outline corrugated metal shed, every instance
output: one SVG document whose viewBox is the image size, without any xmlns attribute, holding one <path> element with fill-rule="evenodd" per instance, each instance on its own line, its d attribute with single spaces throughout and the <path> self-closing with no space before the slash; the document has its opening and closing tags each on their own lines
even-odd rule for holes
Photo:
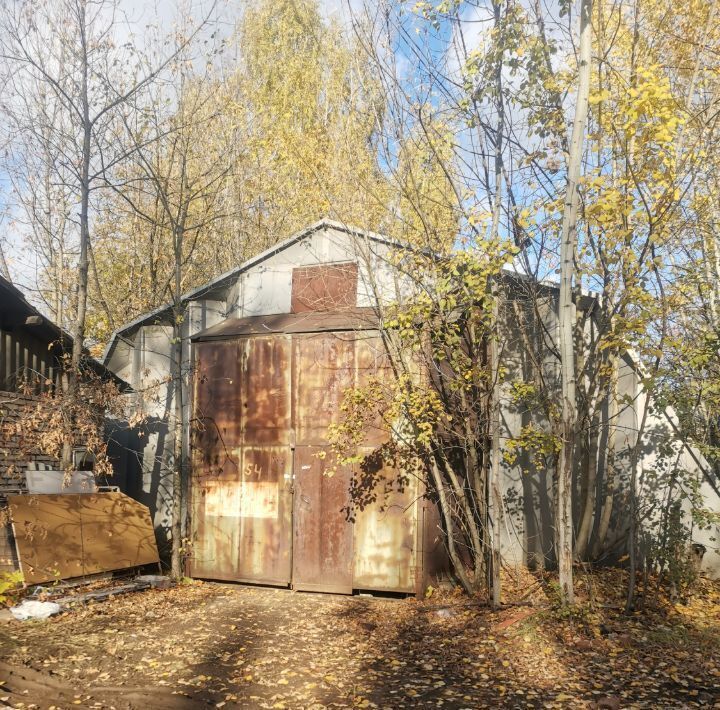
<svg viewBox="0 0 720 710">
<path fill-rule="evenodd" d="M 346 388 L 391 376 L 373 308 L 348 308 L 329 312 L 309 312 L 231 319 L 195 335 L 195 422 L 192 492 L 193 552 L 189 567 L 192 576 L 282 585 L 304 590 L 349 593 L 354 589 L 415 593 L 423 588 L 427 569 L 437 570 L 439 562 L 425 557 L 444 553 L 429 541 L 424 522 L 436 521 L 414 479 L 400 491 L 391 484 L 398 472 L 381 469 L 379 495 L 349 520 L 346 513 L 354 467 L 341 465 L 332 477 L 325 473 L 330 460 L 328 428 L 343 416 L 341 405 Z M 361 452 L 366 455 L 386 441 L 389 433 L 378 427 L 370 427 Z"/>
</svg>

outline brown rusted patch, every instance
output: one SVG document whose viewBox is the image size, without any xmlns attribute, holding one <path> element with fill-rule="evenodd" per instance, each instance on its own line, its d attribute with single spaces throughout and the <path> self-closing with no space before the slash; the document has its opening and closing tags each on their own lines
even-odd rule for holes
<svg viewBox="0 0 720 710">
<path fill-rule="evenodd" d="M 339 593 L 351 593 L 353 588 L 353 526 L 346 518 L 343 508 L 347 507 L 350 473 L 346 467 L 341 467 L 331 476 L 325 475 L 326 463 L 316 455 L 324 450 L 319 447 L 298 446 L 295 451 L 293 569 L 293 588 L 300 590 L 321 591 Z"/>
<path fill-rule="evenodd" d="M 210 468 L 196 464 L 192 480 L 192 509 L 193 543 L 189 566 L 191 576 L 221 579 L 236 579 L 239 571 L 239 565 L 237 551 L 239 544 L 239 527 L 236 522 L 239 512 L 239 502 L 236 495 L 240 486 L 240 471 L 239 448 L 225 457 L 222 468 Z"/>
<path fill-rule="evenodd" d="M 355 383 L 355 338 L 353 333 L 339 333 L 298 336 L 293 337 L 295 380 L 294 384 L 296 440 L 298 444 L 327 444 L 328 426 L 340 420 L 341 406 L 345 391 Z"/>
<path fill-rule="evenodd" d="M 196 364 L 195 383 L 195 408 L 193 430 L 193 441 L 195 453 L 201 458 L 199 462 L 205 469 L 204 474 L 222 469 L 226 458 L 241 442 L 241 415 L 243 391 L 238 341 L 226 341 L 212 344 L 198 344 L 195 349 Z"/>
<path fill-rule="evenodd" d="M 394 377 L 385 347 L 380 336 L 372 333 L 356 333 L 356 387 L 362 387 L 367 386 L 371 380 L 375 380 L 381 387 L 389 387 Z M 381 415 L 379 413 L 373 421 L 367 423 L 364 442 L 368 445 L 379 445 L 389 440 L 389 433 Z"/>
<path fill-rule="evenodd" d="M 292 278 L 291 309 L 293 313 L 298 313 L 310 311 L 321 311 L 353 307 L 357 305 L 358 266 L 355 261 L 335 264 L 326 264 L 293 269 Z"/>
<path fill-rule="evenodd" d="M 268 444 L 290 444 L 291 412 L 291 342 L 288 336 L 252 337 L 242 340 L 243 362 L 245 389 L 242 410 L 244 443 L 253 445 Z"/>
</svg>

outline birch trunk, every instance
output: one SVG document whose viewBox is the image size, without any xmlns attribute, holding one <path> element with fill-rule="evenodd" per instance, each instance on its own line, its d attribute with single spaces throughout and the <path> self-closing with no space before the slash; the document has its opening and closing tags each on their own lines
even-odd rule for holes
<svg viewBox="0 0 720 710">
<path fill-rule="evenodd" d="M 577 427 L 577 415 L 574 335 L 576 312 L 573 296 L 577 234 L 577 218 L 579 203 L 578 187 L 583 151 L 589 99 L 592 43 L 592 0 L 582 0 L 580 15 L 580 33 L 577 101 L 568 161 L 568 170 L 561 240 L 561 272 L 559 302 L 559 331 L 562 379 L 562 447 L 556 484 L 555 507 L 555 541 L 562 601 L 566 604 L 574 604 L 573 575 L 572 565 L 573 557 L 572 481 Z"/>
<path fill-rule="evenodd" d="M 74 403 L 78 395 L 80 367 L 85 334 L 88 287 L 88 247 L 90 239 L 89 225 L 90 177 L 91 143 L 92 125 L 90 117 L 89 76 L 86 13 L 85 3 L 80 3 L 78 9 L 78 20 L 81 46 L 82 68 L 80 87 L 81 124 L 82 136 L 80 179 L 80 250 L 78 266 L 77 307 L 72 329 L 72 345 L 71 364 L 67 378 L 67 398 L 72 412 Z M 72 466 L 73 444 L 74 438 L 70 431 L 64 438 L 62 457 L 63 470 L 69 470 Z M 74 423 L 68 420 L 67 425 L 72 430 Z"/>
<path fill-rule="evenodd" d="M 184 227 L 178 224 L 175 231 L 175 263 L 174 286 L 172 379 L 173 385 L 173 459 L 172 486 L 172 536 L 171 573 L 173 578 L 180 579 L 183 575 L 182 542 L 183 470 L 184 437 L 183 416 L 182 357 L 182 323 L 183 319 L 182 304 L 182 262 Z"/>
<path fill-rule="evenodd" d="M 500 385 L 499 368 L 499 291 L 496 278 L 491 281 L 492 315 L 492 335 L 489 345 L 489 355 L 491 374 L 490 419 L 490 477 L 489 484 L 492 514 L 491 523 L 491 557 L 490 564 L 491 570 L 492 604 L 494 608 L 499 608 L 501 601 L 501 565 L 500 542 L 503 505 L 500 476 L 500 404 L 499 389 Z M 499 238 L 500 215 L 502 203 L 503 153 L 504 125 L 505 124 L 502 78 L 502 58 L 496 66 L 495 85 L 497 96 L 497 122 L 495 134 L 495 172 L 494 199 L 491 232 L 491 241 L 495 241 Z M 495 28 L 499 31 L 501 23 L 501 6 L 497 0 L 493 4 Z"/>
</svg>

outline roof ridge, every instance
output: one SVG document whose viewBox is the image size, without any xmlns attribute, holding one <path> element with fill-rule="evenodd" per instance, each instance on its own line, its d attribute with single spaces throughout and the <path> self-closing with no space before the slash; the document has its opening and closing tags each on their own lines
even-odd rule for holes
<svg viewBox="0 0 720 710">
<path fill-rule="evenodd" d="M 202 285 L 183 294 L 180 299 L 181 303 L 185 303 L 207 292 L 224 281 L 240 274 L 321 229 L 330 228 L 351 235 L 361 236 L 376 241 L 397 246 L 404 246 L 399 242 L 382 234 L 334 220 L 325 216 L 315 222 L 299 230 L 288 237 L 230 270 L 223 273 Z M 112 334 L 103 354 L 102 362 L 106 364 L 114 349 L 117 340 L 121 338 L 123 333 L 167 311 L 173 307 L 174 303 L 170 302 L 145 313 L 115 329 Z"/>
</svg>

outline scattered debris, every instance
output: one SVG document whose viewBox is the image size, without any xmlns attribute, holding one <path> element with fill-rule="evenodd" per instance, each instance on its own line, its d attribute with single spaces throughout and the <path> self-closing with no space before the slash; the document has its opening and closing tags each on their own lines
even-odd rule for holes
<svg viewBox="0 0 720 710">
<path fill-rule="evenodd" d="M 61 609 L 60 604 L 53 602 L 49 602 L 29 600 L 23 600 L 19 605 L 10 608 L 10 611 L 15 618 L 20 621 L 24 621 L 30 619 L 46 619 L 53 615 L 60 613 Z"/>
<path fill-rule="evenodd" d="M 522 610 L 505 620 L 496 625 L 493 630 L 498 633 L 508 628 L 513 625 L 525 620 L 537 613 L 535 610 Z"/>
<path fill-rule="evenodd" d="M 93 579 L 88 581 L 74 580 L 62 583 L 55 587 L 38 586 L 33 588 L 29 596 L 20 604 L 7 610 L 0 610 L 0 621 L 26 620 L 31 618 L 40 619 L 90 603 L 103 602 L 120 595 L 152 589 L 168 589 L 175 584 L 170 578 L 162 575 L 140 575 L 133 579 L 125 578 L 114 579 L 110 578 Z M 77 591 L 83 587 L 86 591 Z M 71 589 L 75 593 L 67 594 Z"/>
</svg>

